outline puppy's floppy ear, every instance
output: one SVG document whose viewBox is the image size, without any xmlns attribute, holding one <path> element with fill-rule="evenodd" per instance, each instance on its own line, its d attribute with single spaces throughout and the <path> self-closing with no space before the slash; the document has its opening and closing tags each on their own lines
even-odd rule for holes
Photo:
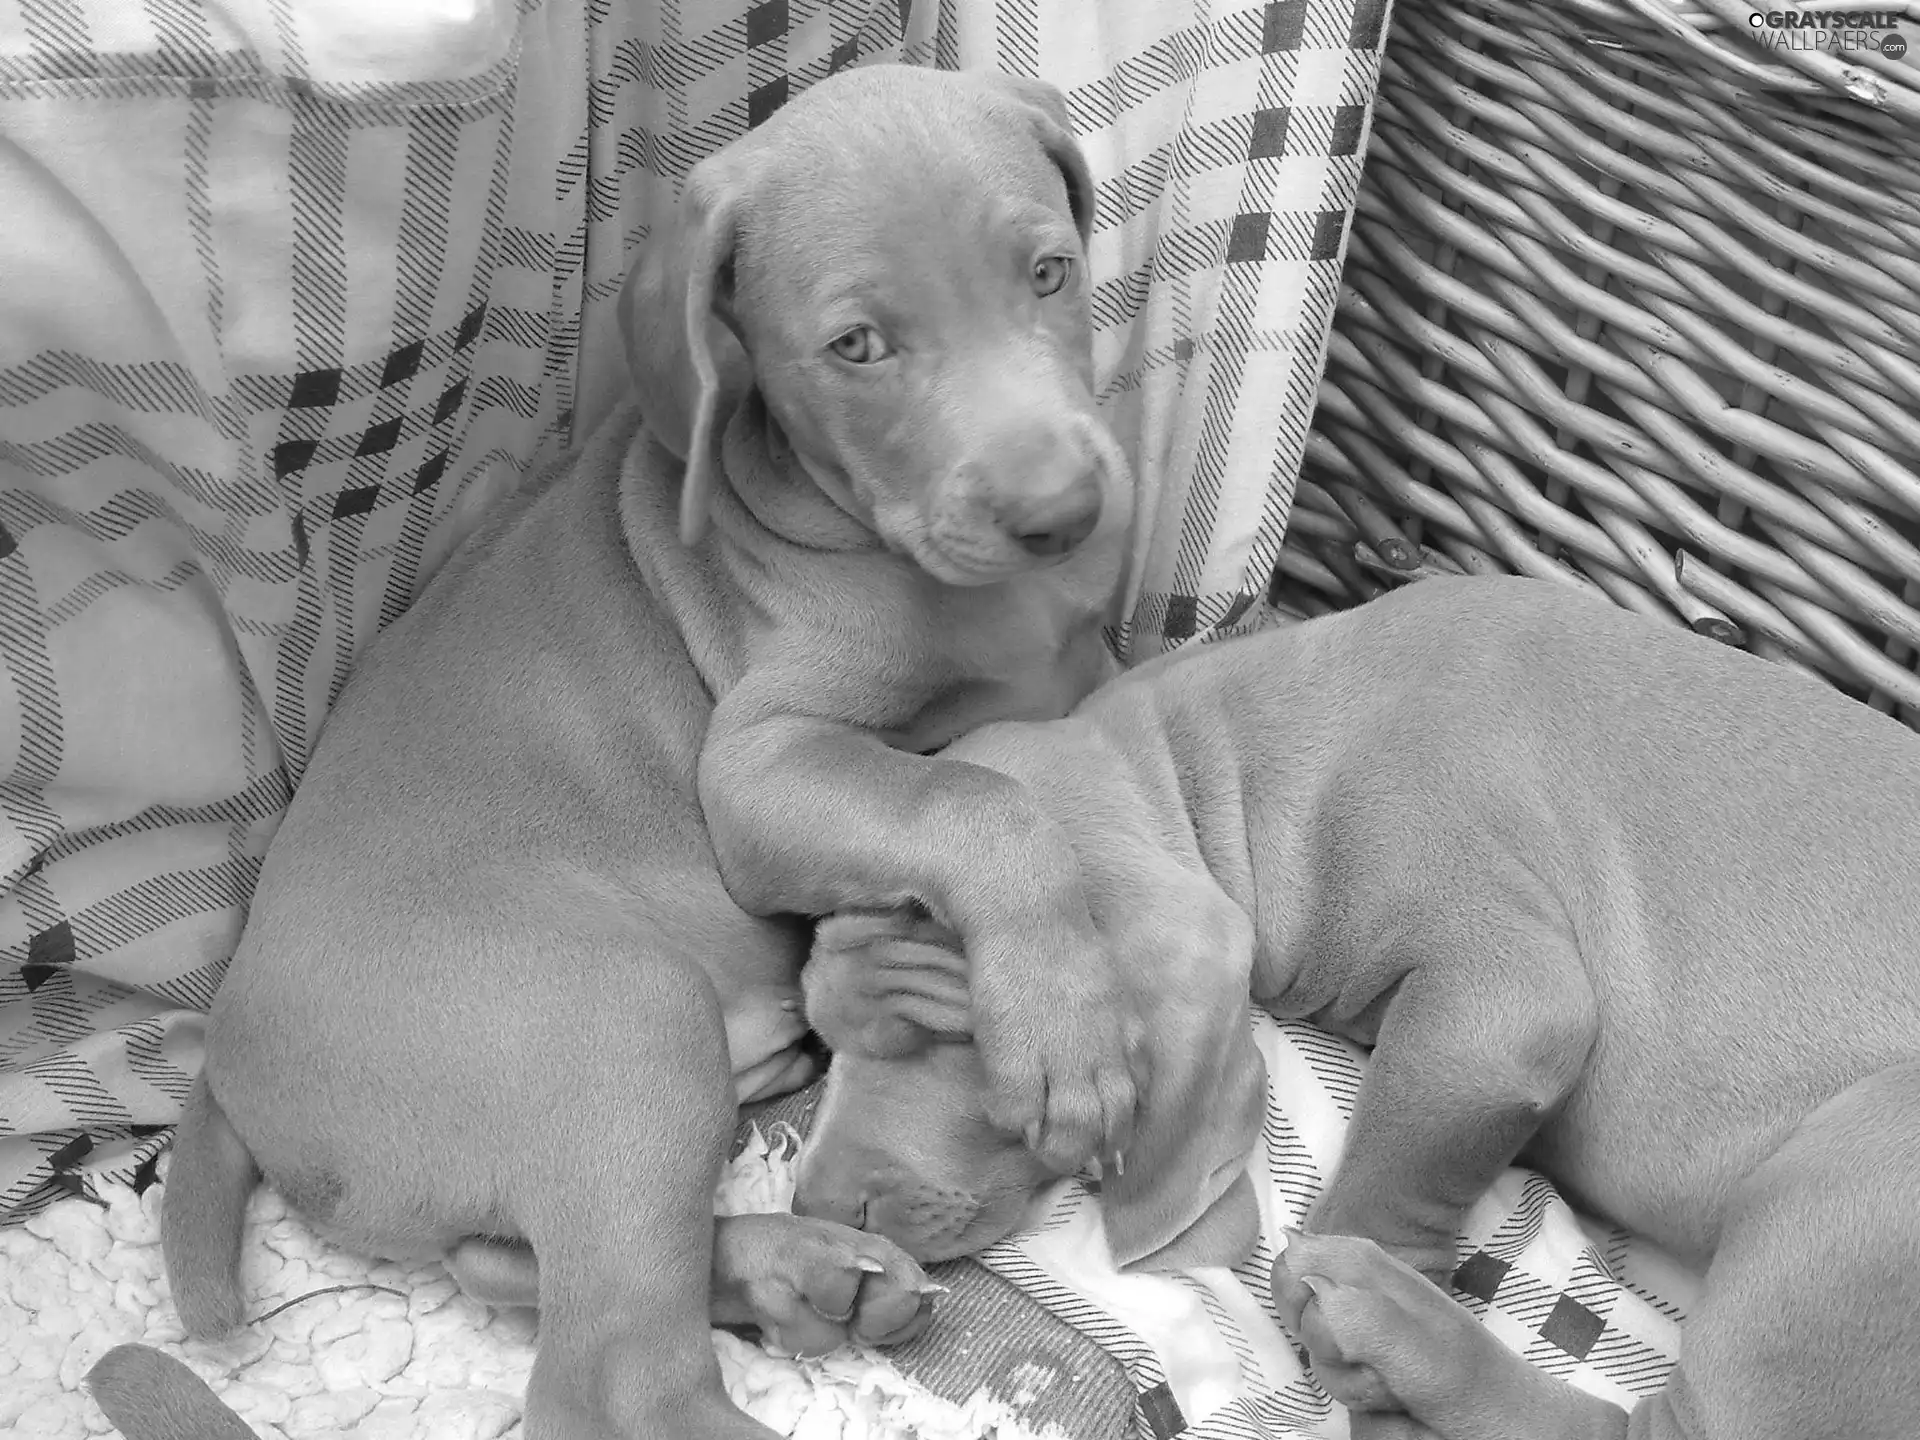
<svg viewBox="0 0 1920 1440">
<path fill-rule="evenodd" d="M 1027 111 L 1041 145 L 1059 169 L 1066 184 L 1070 210 L 1083 244 L 1089 242 L 1095 213 L 1095 188 L 1084 153 L 1073 136 L 1066 101 L 1061 91 L 1044 81 L 1019 76 L 991 75 L 986 79 Z"/>
<path fill-rule="evenodd" d="M 620 323 L 630 369 L 645 421 L 666 448 L 686 460 L 680 503 L 680 528 L 683 544 L 696 544 L 707 525 L 715 467 L 710 454 L 715 425 L 752 383 L 749 359 L 726 321 L 725 308 L 739 220 L 752 172 L 741 150 L 718 152 L 693 168 L 677 216 L 657 231 L 626 282 L 620 305 Z"/>
<path fill-rule="evenodd" d="M 903 1057 L 925 1049 L 935 1038 L 964 1039 L 970 1034 L 970 996 L 966 961 L 957 936 L 914 907 L 888 911 L 842 911 L 820 922 L 801 978 L 808 1024 L 833 1048 L 876 1058 Z"/>
<path fill-rule="evenodd" d="M 1156 1270 L 1236 1264 L 1253 1251 L 1261 1217 L 1245 1165 L 1265 1120 L 1266 1066 L 1252 1038 L 1249 1016 L 1253 936 L 1251 921 L 1208 879 L 1186 890 L 1189 900 L 1160 922 L 1119 938 L 1131 948 L 1145 944 L 1159 953 L 1128 956 L 1130 972 L 1144 975 L 1157 991 L 1147 1032 L 1152 1079 L 1123 1165 L 1105 1167 L 1100 1196 L 1104 1228 L 1115 1265 Z"/>
</svg>

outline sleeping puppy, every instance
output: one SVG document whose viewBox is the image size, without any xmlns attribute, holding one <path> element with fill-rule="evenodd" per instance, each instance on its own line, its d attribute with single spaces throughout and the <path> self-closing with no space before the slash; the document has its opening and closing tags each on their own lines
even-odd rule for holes
<svg viewBox="0 0 1920 1440">
<path fill-rule="evenodd" d="M 1264 1077 L 1243 1016 L 1246 999 L 1374 1046 L 1337 1173 L 1274 1269 L 1275 1304 L 1362 1437 L 1883 1440 L 1920 1434 L 1920 924 L 1920 740 L 1902 726 L 1803 676 L 1535 580 L 1440 579 L 1405 589 L 1353 611 L 1156 663 L 1102 689 L 1061 722 L 986 726 L 948 752 L 1019 778 L 1073 838 L 1096 918 L 1146 1020 L 1153 1077 L 1124 1173 L 1106 1175 L 1101 1204 L 1116 1262 L 1171 1266 L 1243 1259 L 1256 1231 L 1244 1162 L 1260 1122 Z M 796 1195 L 796 1211 L 865 1225 L 928 1261 L 981 1248 L 1014 1228 L 1042 1170 L 986 1122 L 983 1070 L 967 1029 L 969 969 L 950 936 L 922 914 L 843 915 L 822 927 L 804 980 L 809 1017 L 836 1052 Z M 1525 1364 L 1431 1283 L 1451 1271 L 1462 1213 L 1516 1156 L 1545 1171 L 1580 1204 L 1708 1268 L 1674 1376 L 1629 1415 Z"/>
</svg>

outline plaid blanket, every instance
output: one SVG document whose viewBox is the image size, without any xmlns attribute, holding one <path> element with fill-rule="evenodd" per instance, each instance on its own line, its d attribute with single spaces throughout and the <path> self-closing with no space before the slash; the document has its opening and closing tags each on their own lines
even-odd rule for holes
<svg viewBox="0 0 1920 1440">
<path fill-rule="evenodd" d="M 1249 1259 L 1233 1269 L 1193 1269 L 1169 1275 L 1122 1274 L 1113 1265 L 1099 1220 L 1096 1184 L 1078 1179 L 1061 1182 L 1039 1201 L 1021 1233 L 985 1251 L 979 1262 L 1063 1319 L 1121 1364 L 1132 1400 L 1131 1435 L 1145 1440 L 1346 1440 L 1348 1415 L 1306 1371 L 1288 1336 L 1273 1322 L 1269 1276 L 1281 1230 L 1300 1225 L 1337 1164 L 1367 1060 L 1358 1046 L 1303 1022 L 1281 1023 L 1254 1007 L 1249 1022 L 1268 1069 L 1267 1121 L 1248 1164 L 1262 1211 L 1261 1239 Z M 1698 1280 L 1671 1258 L 1620 1230 L 1582 1218 L 1538 1173 L 1510 1168 L 1468 1214 L 1453 1282 L 1455 1296 L 1512 1349 L 1551 1374 L 1625 1409 L 1663 1386 L 1677 1359 L 1680 1321 L 1698 1289 Z"/>
<path fill-rule="evenodd" d="M 1304 1371 L 1267 1311 L 1268 1240 L 1239 1268 L 1122 1275 L 1112 1265 L 1090 1185 L 1068 1181 L 1037 1199 L 1024 1230 L 981 1257 L 934 1267 L 949 1293 L 939 1299 L 934 1326 L 911 1344 L 879 1352 L 848 1346 L 825 1357 L 786 1357 L 722 1331 L 713 1335 L 728 1393 L 754 1417 L 799 1440 L 1342 1440 L 1347 1416 Z M 160 1273 L 157 1192 L 102 1181 L 103 1208 L 69 1198 L 0 1233 L 0 1356 L 19 1364 L 0 1391 L 0 1422 L 47 1440 L 83 1440 L 99 1423 L 79 1379 L 112 1345 L 140 1339 L 183 1358 L 269 1440 L 338 1440 L 356 1421 L 359 1439 L 487 1434 L 514 1440 L 536 1332 L 525 1312 L 493 1311 L 461 1296 L 439 1262 L 378 1262 L 333 1248 L 264 1188 L 253 1197 L 244 1272 L 255 1323 L 218 1344 L 184 1343 Z M 1577 1217 L 1538 1174 L 1510 1169 L 1469 1215 L 1455 1295 L 1530 1362 L 1623 1406 L 1660 1387 L 1674 1363 L 1678 1319 L 1699 1281 L 1657 1253 Z M 1320 1190 L 1342 1145 L 1366 1057 L 1340 1038 L 1252 1010 L 1249 1023 L 1269 1066 L 1266 1127 L 1249 1160 L 1267 1238 L 1299 1218 Z M 753 1109 L 715 1196 L 717 1214 L 789 1210 L 796 1172 L 796 1132 L 808 1129 L 819 1087 Z M 61 1297 L 57 1323 L 32 1311 L 47 1295 Z"/>
<path fill-rule="evenodd" d="M 232 949 L 259 863 L 327 711 L 364 643 L 403 609 L 482 511 L 605 415 L 625 380 L 612 315 L 619 279 L 697 160 L 833 69 L 880 59 L 1038 74 L 1063 86 L 1099 185 L 1095 308 L 1101 395 L 1146 487 L 1127 650 L 1135 658 L 1243 623 L 1272 570 L 1311 413 L 1371 109 L 1387 0 L 500 0 L 352 6 L 298 0 L 0 0 L 0 694 L 0 1216 L 19 1216 L 106 1174 L 144 1184 L 199 1060 L 202 1017 Z"/>
<path fill-rule="evenodd" d="M 1272 1316 L 1269 1275 L 1282 1229 L 1299 1226 L 1336 1167 L 1368 1060 L 1359 1046 L 1305 1022 L 1281 1022 L 1250 1006 L 1249 1024 L 1267 1067 L 1266 1123 L 1247 1161 L 1261 1213 L 1261 1239 L 1246 1261 L 1232 1269 L 1196 1268 L 1169 1274 L 1121 1273 L 1114 1265 L 1099 1218 L 1097 1180 L 1064 1179 L 1036 1198 L 1019 1231 L 976 1257 L 932 1267 L 935 1279 L 948 1286 L 934 1327 L 916 1342 L 885 1352 L 892 1363 L 946 1400 L 961 1404 L 983 1392 L 1038 1433 L 1101 1440 L 1346 1440 L 1348 1415 L 1314 1379 Z M 1699 1276 L 1655 1246 L 1575 1211 L 1544 1176 L 1510 1167 L 1470 1211 L 1458 1242 L 1452 1293 L 1504 1343 L 1536 1366 L 1625 1409 L 1662 1388 L 1678 1357 L 1680 1324 L 1700 1293 Z M 808 1132 L 820 1086 L 757 1109 L 752 1124 Z M 775 1192 L 754 1209 L 786 1209 L 791 1201 L 792 1167 L 774 1155 Z"/>
</svg>

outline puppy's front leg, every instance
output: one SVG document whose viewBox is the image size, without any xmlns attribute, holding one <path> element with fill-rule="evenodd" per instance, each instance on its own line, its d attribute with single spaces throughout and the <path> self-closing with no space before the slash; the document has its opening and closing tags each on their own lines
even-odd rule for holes
<svg viewBox="0 0 1920 1440">
<path fill-rule="evenodd" d="M 744 682 L 717 708 L 700 761 L 700 794 L 722 875 L 737 903 L 751 912 L 821 915 L 844 909 L 892 909 L 917 900 L 958 934 L 971 963 L 972 1025 L 991 1087 L 993 1118 L 1010 1133 L 1022 1133 L 1040 1158 L 1064 1173 L 1125 1138 L 1136 1106 L 1135 1062 L 1140 1029 L 1091 917 L 1072 844 L 1015 780 L 980 766 L 894 750 L 872 734 L 846 724 L 756 708 Z"/>
<path fill-rule="evenodd" d="M 851 1341 L 871 1345 L 901 1344 L 922 1332 L 932 1318 L 931 1297 L 942 1291 L 904 1251 L 887 1238 L 829 1221 L 787 1214 L 743 1214 L 720 1219 L 716 1224 L 711 1317 L 717 1326 L 756 1326 L 768 1341 L 796 1354 L 823 1354 Z"/>
<path fill-rule="evenodd" d="M 715 1327 L 756 1327 L 771 1342 L 798 1354 L 821 1354 L 851 1341 L 875 1345 L 901 1344 L 923 1331 L 931 1318 L 931 1297 L 941 1292 L 912 1258 L 887 1238 L 827 1221 L 780 1213 L 752 1213 L 719 1218 L 714 1228 L 710 1317 Z M 537 1258 L 528 1244 L 469 1236 L 445 1257 L 448 1269 L 468 1296 L 492 1306 L 537 1306 L 541 1278 Z"/>
<path fill-rule="evenodd" d="M 1455 1264 L 1455 1239 L 1465 1212 L 1496 1179 L 1581 1076 L 1598 1030 L 1597 1002 L 1570 937 L 1550 921 L 1533 916 L 1480 913 L 1468 923 L 1423 928 L 1410 942 L 1418 956 L 1386 1010 L 1336 1172 L 1307 1220 L 1310 1231 L 1371 1238 L 1443 1285 Z"/>
</svg>

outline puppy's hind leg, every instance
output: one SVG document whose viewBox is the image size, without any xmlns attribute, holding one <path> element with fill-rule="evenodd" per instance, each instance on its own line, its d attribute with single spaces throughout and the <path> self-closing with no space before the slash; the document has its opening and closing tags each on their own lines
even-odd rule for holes
<svg viewBox="0 0 1920 1440">
<path fill-rule="evenodd" d="M 1920 1210 L 1920 1062 L 1892 1068 L 1857 1084 L 1816 1111 L 1744 1182 L 1734 1198 L 1700 1302 L 1683 1327 L 1679 1361 L 1664 1388 L 1625 1413 L 1530 1365 L 1424 1278 L 1368 1240 L 1296 1234 L 1274 1265 L 1273 1294 L 1280 1321 L 1306 1345 L 1322 1383 L 1355 1411 L 1355 1438 L 1371 1433 L 1361 1415 L 1407 1416 L 1446 1440 L 1911 1440 L 1920 1428 Z"/>
<path fill-rule="evenodd" d="M 526 1411 L 526 1440 L 773 1440 L 773 1433 L 736 1408 L 725 1394 L 710 1335 L 709 1302 L 714 1227 L 713 1194 L 736 1114 L 721 1006 L 704 972 L 650 968 L 645 985 L 609 979 L 610 993 L 559 1006 L 525 1078 L 513 1141 L 520 1146 L 513 1209 L 538 1260 L 539 1338 Z M 605 978 L 650 964 L 632 955 L 616 955 L 581 967 Z"/>
<path fill-rule="evenodd" d="M 1920 1162 L 1920 1063 L 1908 1063 L 1866 1078 L 1819 1108 L 1739 1187 L 1707 1275 L 1703 1298 L 1683 1329 L 1679 1365 L 1664 1390 L 1633 1411 L 1630 1440 L 1910 1440 L 1920 1433 Z"/>
<path fill-rule="evenodd" d="M 1428 1279 L 1372 1241 L 1350 1236 L 1293 1234 L 1274 1264 L 1272 1293 L 1277 1317 L 1307 1350 L 1313 1374 L 1350 1411 L 1353 1440 L 1627 1440 L 1627 1413 L 1533 1366 Z"/>
<path fill-rule="evenodd" d="M 1473 916 L 1472 924 L 1431 925 L 1417 937 L 1418 958 L 1385 1011 L 1368 1071 L 1360 1087 L 1342 1159 L 1305 1227 L 1316 1233 L 1362 1236 L 1376 1241 L 1432 1278 L 1443 1281 L 1454 1266 L 1456 1232 L 1466 1209 L 1483 1194 L 1579 1080 L 1598 1032 L 1598 1007 L 1580 958 L 1560 929 L 1522 904 Z"/>
</svg>

